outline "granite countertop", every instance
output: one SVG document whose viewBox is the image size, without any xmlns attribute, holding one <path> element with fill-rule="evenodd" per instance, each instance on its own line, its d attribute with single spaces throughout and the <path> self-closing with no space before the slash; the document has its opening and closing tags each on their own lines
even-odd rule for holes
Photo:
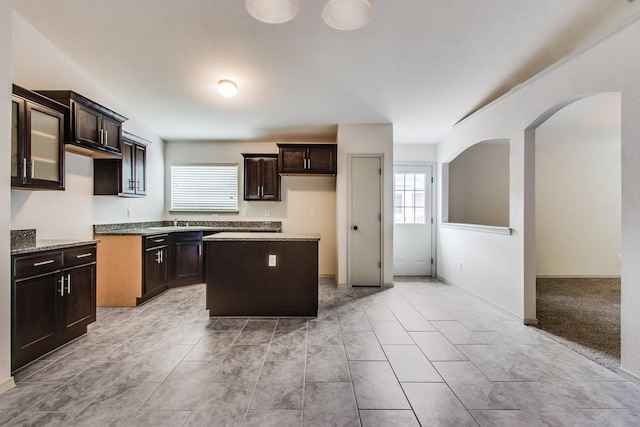
<svg viewBox="0 0 640 427">
<path fill-rule="evenodd" d="M 270 222 L 250 221 L 178 221 L 178 226 L 173 226 L 173 221 L 159 221 L 155 222 L 94 225 L 94 235 L 140 235 L 145 236 L 165 233 L 191 231 L 198 231 L 219 233 L 222 232 L 257 232 L 278 233 L 282 231 L 282 227 L 281 222 L 277 221 Z"/>
<path fill-rule="evenodd" d="M 302 234 L 280 233 L 275 234 L 271 233 L 254 233 L 232 232 L 225 232 L 209 236 L 203 238 L 204 241 L 282 241 L 320 241 L 320 234 Z"/>
<path fill-rule="evenodd" d="M 11 241 L 11 255 L 23 254 L 41 252 L 51 250 L 70 248 L 91 244 L 97 244 L 99 240 L 66 239 L 39 239 L 37 240 Z"/>
</svg>

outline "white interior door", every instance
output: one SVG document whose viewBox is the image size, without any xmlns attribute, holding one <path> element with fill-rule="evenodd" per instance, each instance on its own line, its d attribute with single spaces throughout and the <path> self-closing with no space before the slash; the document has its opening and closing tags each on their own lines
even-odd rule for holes
<svg viewBox="0 0 640 427">
<path fill-rule="evenodd" d="M 381 156 L 354 156 L 350 156 L 350 193 L 349 270 L 349 283 L 353 286 L 381 286 L 382 281 L 382 162 Z"/>
<path fill-rule="evenodd" d="M 394 275 L 403 276 L 432 276 L 432 202 L 432 183 L 433 171 L 431 166 L 427 165 L 396 166 L 394 168 Z"/>
</svg>

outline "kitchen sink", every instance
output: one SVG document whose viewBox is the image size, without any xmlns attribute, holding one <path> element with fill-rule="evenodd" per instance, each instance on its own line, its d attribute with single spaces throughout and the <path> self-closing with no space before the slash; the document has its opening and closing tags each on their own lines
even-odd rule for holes
<svg viewBox="0 0 640 427">
<path fill-rule="evenodd" d="M 158 231 L 181 231 L 196 230 L 200 230 L 207 229 L 207 227 L 199 226 L 160 226 L 156 227 L 149 227 L 149 230 Z"/>
</svg>

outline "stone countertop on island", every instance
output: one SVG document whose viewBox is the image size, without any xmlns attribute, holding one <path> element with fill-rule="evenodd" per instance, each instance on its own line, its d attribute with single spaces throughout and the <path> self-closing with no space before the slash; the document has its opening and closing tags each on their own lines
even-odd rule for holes
<svg viewBox="0 0 640 427">
<path fill-rule="evenodd" d="M 227 232 L 204 237 L 202 240 L 206 242 L 211 241 L 237 241 L 235 242 L 244 241 L 320 241 L 320 234 L 315 234 L 311 233 L 307 234 L 277 233 L 278 234 L 270 233 L 261 233 Z"/>
</svg>

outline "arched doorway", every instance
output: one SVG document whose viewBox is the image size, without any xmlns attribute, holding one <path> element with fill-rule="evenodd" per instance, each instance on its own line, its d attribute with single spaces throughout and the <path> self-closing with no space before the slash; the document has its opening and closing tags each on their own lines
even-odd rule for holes
<svg viewBox="0 0 640 427">
<path fill-rule="evenodd" d="M 619 286 L 621 250 L 621 173 L 620 156 L 621 144 L 620 93 L 602 93 L 571 100 L 551 108 L 528 128 L 525 135 L 525 168 L 527 180 L 525 251 L 525 306 L 529 313 L 527 317 L 544 317 L 543 330 L 549 330 L 572 348 L 610 368 L 619 361 Z M 594 338 L 610 334 L 593 334 L 594 330 L 614 332 L 615 342 Z M 609 307 L 604 305 L 616 300 L 617 291 L 617 306 Z M 617 347 L 617 355 L 612 358 L 612 347 Z M 536 309 L 536 298 L 544 310 Z M 615 317 L 615 324 L 611 324 L 611 316 Z M 536 291 L 536 279 L 540 288 Z"/>
</svg>

